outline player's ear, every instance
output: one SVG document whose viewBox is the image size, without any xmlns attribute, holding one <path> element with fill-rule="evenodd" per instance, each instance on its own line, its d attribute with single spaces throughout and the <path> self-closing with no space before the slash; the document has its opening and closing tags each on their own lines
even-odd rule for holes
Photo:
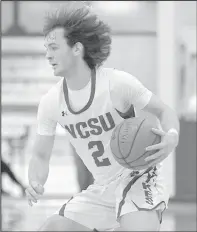
<svg viewBox="0 0 197 232">
<path fill-rule="evenodd" d="M 78 42 L 74 45 L 73 50 L 74 48 L 73 52 L 74 50 L 74 55 L 76 56 L 83 55 L 84 50 L 83 52 L 84 48 L 84 47 L 82 43 Z"/>
</svg>

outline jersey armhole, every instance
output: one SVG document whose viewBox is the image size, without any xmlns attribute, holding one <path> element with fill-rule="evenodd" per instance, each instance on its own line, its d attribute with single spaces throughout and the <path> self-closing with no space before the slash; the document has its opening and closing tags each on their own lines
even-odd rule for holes
<svg viewBox="0 0 197 232">
<path fill-rule="evenodd" d="M 114 107 L 114 108 L 120 116 L 121 117 L 124 119 L 126 119 L 131 118 L 136 116 L 135 110 L 133 105 L 132 103 L 128 110 L 124 113 L 121 112 Z M 113 103 L 111 97 L 110 81 L 110 80 L 109 78 L 109 87 L 108 85 L 109 89 L 110 99 L 113 106 Z"/>
<path fill-rule="evenodd" d="M 115 109 L 120 116 L 125 119 L 126 119 L 130 118 L 135 117 L 136 113 L 135 115 L 135 110 L 133 105 L 131 105 L 129 109 L 124 113 L 123 113 L 119 111 L 115 108 Z"/>
</svg>

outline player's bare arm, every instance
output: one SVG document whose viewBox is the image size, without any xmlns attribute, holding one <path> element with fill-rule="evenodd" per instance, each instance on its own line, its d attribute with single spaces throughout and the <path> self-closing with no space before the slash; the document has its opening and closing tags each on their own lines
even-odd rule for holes
<svg viewBox="0 0 197 232">
<path fill-rule="evenodd" d="M 172 109 L 167 105 L 162 102 L 156 95 L 152 94 L 151 98 L 149 102 L 144 108 L 143 110 L 144 110 L 151 113 L 157 117 L 160 121 L 161 125 L 162 128 L 160 130 L 153 128 L 153 132 L 161 136 L 161 143 L 151 146 L 147 147 L 146 149 L 147 151 L 154 150 L 160 150 L 149 157 L 145 159 L 148 161 L 148 160 L 152 160 L 154 161 L 150 164 L 151 166 L 160 162 L 164 159 L 175 149 L 178 144 L 179 138 L 179 132 L 180 128 L 178 116 L 176 114 L 173 109 Z"/>
<path fill-rule="evenodd" d="M 32 151 L 32 156 L 29 164 L 28 175 L 29 182 L 29 186 L 26 190 L 26 194 L 30 206 L 32 206 L 34 201 L 35 204 L 40 197 L 40 196 L 44 191 L 44 185 L 47 180 L 48 175 L 49 171 L 49 163 L 54 142 L 55 132 L 57 123 L 55 113 L 57 109 L 53 106 L 56 101 L 56 95 L 55 88 L 52 88 L 46 95 L 42 97 L 38 108 L 37 119 L 37 133 L 35 139 L 34 145 Z"/>
<path fill-rule="evenodd" d="M 49 164 L 53 146 L 54 142 L 54 136 L 50 136 L 42 135 L 37 134 L 36 137 L 34 145 L 33 152 L 29 165 L 28 174 L 29 183 L 29 187 L 26 189 L 26 193 L 28 200 L 29 205 L 32 206 L 33 202 L 37 204 L 37 201 L 44 192 L 44 187 L 43 187 L 47 180 L 49 172 Z"/>
<path fill-rule="evenodd" d="M 159 163 L 163 160 L 175 149 L 178 144 L 179 136 L 179 120 L 176 114 L 173 109 L 172 109 L 162 101 L 153 93 L 144 86 L 138 79 L 131 75 L 127 73 L 120 71 L 115 71 L 115 79 L 114 83 L 111 88 L 111 94 L 112 100 L 114 104 L 119 110 L 123 112 L 127 112 L 128 108 L 132 105 L 140 110 L 146 111 L 154 115 L 159 119 L 162 129 L 160 130 L 153 128 L 152 131 L 160 136 L 161 136 L 161 143 L 147 147 L 147 151 L 156 150 L 160 150 L 150 156 L 145 160 L 154 160 L 147 166 L 153 166 Z M 124 80 L 121 82 L 122 78 Z"/>
</svg>

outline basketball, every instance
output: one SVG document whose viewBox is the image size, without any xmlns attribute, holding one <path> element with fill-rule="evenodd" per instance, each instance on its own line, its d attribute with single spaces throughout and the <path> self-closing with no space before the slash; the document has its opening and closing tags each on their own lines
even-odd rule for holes
<svg viewBox="0 0 197 232">
<path fill-rule="evenodd" d="M 121 165 L 127 168 L 132 169 L 137 169 L 141 170 L 147 167 L 146 165 L 153 161 L 146 161 L 144 159 L 157 151 L 146 151 L 145 148 L 155 144 L 160 143 L 161 137 L 157 135 L 152 132 L 152 128 L 158 128 L 158 123 L 155 119 L 149 118 L 139 117 L 135 117 L 131 118 L 125 120 L 117 126 L 114 130 L 112 134 L 111 140 L 110 142 L 111 150 L 116 161 Z"/>
</svg>

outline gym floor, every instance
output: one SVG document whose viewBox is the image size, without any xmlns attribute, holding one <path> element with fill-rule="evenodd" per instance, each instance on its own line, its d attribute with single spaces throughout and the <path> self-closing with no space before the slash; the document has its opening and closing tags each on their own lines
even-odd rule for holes
<svg viewBox="0 0 197 232">
<path fill-rule="evenodd" d="M 49 216 L 58 210 L 67 200 L 63 199 L 42 199 L 38 204 L 33 207 L 29 207 L 25 199 L 24 198 L 20 198 L 2 197 L 2 231 L 36 231 L 42 224 L 46 219 Z M 169 205 L 169 209 L 164 213 L 163 217 L 163 221 L 161 231 L 196 231 L 196 206 L 195 202 L 191 203 L 177 202 L 172 202 L 170 201 Z"/>
</svg>

